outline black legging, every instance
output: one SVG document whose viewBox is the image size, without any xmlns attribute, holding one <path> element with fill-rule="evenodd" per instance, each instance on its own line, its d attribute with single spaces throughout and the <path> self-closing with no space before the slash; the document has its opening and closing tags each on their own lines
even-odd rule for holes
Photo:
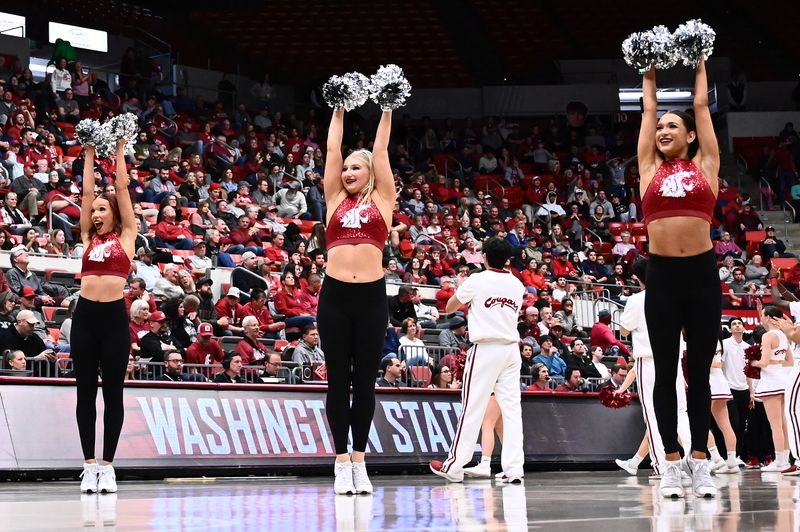
<svg viewBox="0 0 800 532">
<path fill-rule="evenodd" d="M 130 352 L 130 342 L 127 310 L 123 299 L 110 302 L 96 302 L 80 297 L 74 311 L 70 340 L 73 364 L 77 387 L 77 397 L 76 416 L 84 458 L 91 459 L 95 457 L 96 400 L 98 385 L 98 370 L 102 371 L 102 382 L 104 405 L 104 425 L 103 460 L 109 462 L 113 461 L 124 420 L 123 385 Z"/>
<path fill-rule="evenodd" d="M 645 313 L 655 366 L 654 409 L 660 434 L 667 454 L 678 452 L 677 425 L 677 404 L 675 384 L 679 359 L 679 345 L 681 330 L 685 331 L 687 347 L 687 406 L 692 442 L 692 450 L 705 452 L 711 413 L 711 401 L 709 374 L 719 335 L 721 312 L 721 288 L 713 249 L 700 255 L 688 257 L 667 257 L 650 254 L 648 264 L 646 286 Z"/>
<path fill-rule="evenodd" d="M 353 451 L 365 452 L 375 407 L 375 383 L 381 359 L 388 320 L 388 309 L 385 282 L 383 278 L 370 283 L 351 283 L 343 282 L 326 275 L 320 294 L 317 315 L 321 344 L 325 354 L 328 382 L 326 413 L 334 442 L 336 455 L 348 453 L 348 433 L 352 429 Z M 350 403 L 350 392 L 351 382 L 353 394 L 352 407 Z"/>
</svg>

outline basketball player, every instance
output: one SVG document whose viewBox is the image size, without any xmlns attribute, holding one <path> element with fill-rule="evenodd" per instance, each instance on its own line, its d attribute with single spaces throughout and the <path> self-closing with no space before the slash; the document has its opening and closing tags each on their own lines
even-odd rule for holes
<svg viewBox="0 0 800 532">
<path fill-rule="evenodd" d="M 490 238 L 482 247 L 488 270 L 469 276 L 446 304 L 446 313 L 452 313 L 465 304 L 470 304 L 468 319 L 471 340 L 474 344 L 467 354 L 462 387 L 462 410 L 453 442 L 446 461 L 430 461 L 431 472 L 452 482 L 462 482 L 464 475 L 463 466 L 472 459 L 476 440 L 491 393 L 495 393 L 502 415 L 505 436 L 501 456 L 503 472 L 496 477 L 499 481 L 514 484 L 522 483 L 524 460 L 519 377 L 521 362 L 518 346 L 519 338 L 516 325 L 525 290 L 521 282 L 506 269 L 514 252 L 513 247 L 504 239 Z"/>
</svg>

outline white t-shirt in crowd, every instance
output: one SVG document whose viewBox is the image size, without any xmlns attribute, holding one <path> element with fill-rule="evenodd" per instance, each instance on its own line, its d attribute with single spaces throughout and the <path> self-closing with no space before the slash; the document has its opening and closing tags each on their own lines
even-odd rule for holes
<svg viewBox="0 0 800 532">
<path fill-rule="evenodd" d="M 503 344 L 518 343 L 520 339 L 517 329 L 517 320 L 525 291 L 523 284 L 510 272 L 489 270 L 469 276 L 457 290 L 455 295 L 462 304 L 471 303 L 468 315 L 469 339 L 474 343 L 496 343 Z"/>
<path fill-rule="evenodd" d="M 750 346 L 746 341 L 738 342 L 731 336 L 722 341 L 723 351 L 723 372 L 731 389 L 740 391 L 744 390 L 748 390 L 747 378 L 744 373 L 744 368 L 746 363 L 745 350 Z"/>
<path fill-rule="evenodd" d="M 644 308 L 645 300 L 645 289 L 630 296 L 627 301 L 623 312 L 620 318 L 620 325 L 627 330 L 633 333 L 632 347 L 634 358 L 651 358 L 653 357 L 646 320 Z"/>
</svg>

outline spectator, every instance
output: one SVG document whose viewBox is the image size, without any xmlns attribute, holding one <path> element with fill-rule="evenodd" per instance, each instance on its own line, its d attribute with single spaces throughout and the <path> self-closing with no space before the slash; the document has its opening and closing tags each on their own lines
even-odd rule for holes
<svg viewBox="0 0 800 532">
<path fill-rule="evenodd" d="M 297 286 L 297 279 L 294 273 L 287 270 L 282 274 L 281 279 L 282 284 L 281 289 L 275 294 L 275 308 L 277 312 L 284 315 L 287 327 L 304 327 L 315 322 L 316 318 L 312 316 L 302 303 L 300 290 Z"/>
<path fill-rule="evenodd" d="M 616 243 L 612 249 L 612 254 L 618 259 L 625 256 L 629 251 L 636 249 L 635 245 L 631 242 L 631 234 L 627 231 L 622 231 L 620 235 L 621 241 Z"/>
<path fill-rule="evenodd" d="M 8 369 L 20 373 L 20 375 L 14 375 L 17 376 L 31 375 L 27 370 L 27 362 L 24 351 L 7 349 L 3 351 L 4 369 Z"/>
<path fill-rule="evenodd" d="M 147 334 L 150 330 L 149 318 L 151 313 L 148 303 L 141 299 L 135 299 L 132 303 L 129 309 L 131 320 L 129 326 L 131 348 L 133 352 L 138 354 L 140 351 L 140 345 L 142 337 Z"/>
<path fill-rule="evenodd" d="M 292 355 L 292 360 L 299 365 L 303 365 L 315 363 L 325 363 L 325 358 L 324 353 L 319 346 L 320 342 L 319 333 L 316 324 L 304 326 L 301 339 L 298 342 Z"/>
<path fill-rule="evenodd" d="M 580 392 L 589 392 L 589 387 L 585 380 L 581 376 L 580 368 L 569 368 L 566 373 L 566 377 L 564 382 L 556 388 L 555 392 L 571 392 L 575 393 Z"/>
<path fill-rule="evenodd" d="M 243 306 L 242 311 L 244 316 L 255 316 L 259 324 L 259 329 L 263 337 L 278 339 L 280 335 L 280 331 L 284 330 L 286 325 L 284 322 L 276 322 L 273 317 L 267 305 L 267 295 L 264 290 L 257 288 L 252 291 L 250 302 Z"/>
<path fill-rule="evenodd" d="M 260 365 L 269 352 L 268 348 L 259 340 L 260 334 L 258 320 L 253 316 L 245 316 L 242 322 L 244 337 L 236 346 L 236 352 L 241 355 L 243 365 L 246 366 Z"/>
<path fill-rule="evenodd" d="M 766 226 L 766 235 L 765 239 L 761 241 L 759 248 L 762 256 L 768 259 L 794 256 L 786 253 L 786 247 L 782 240 L 776 237 L 775 232 L 775 228 L 772 226 Z"/>
<path fill-rule="evenodd" d="M 278 207 L 278 216 L 285 218 L 306 219 L 311 219 L 311 215 L 308 211 L 305 195 L 300 191 L 301 185 L 298 181 L 292 181 L 287 188 L 279 190 L 275 197 L 275 200 Z"/>
<path fill-rule="evenodd" d="M 12 291 L 6 291 L 1 293 L 0 294 L 0 329 L 5 329 L 13 326 L 16 322 L 16 305 L 18 297 Z"/>
<path fill-rule="evenodd" d="M 155 287 L 157 281 L 162 278 L 161 271 L 157 265 L 153 263 L 152 258 L 155 254 L 154 250 L 144 247 L 139 247 L 136 253 L 137 259 L 133 261 L 135 274 L 139 278 L 144 280 L 146 290 L 152 291 Z"/>
<path fill-rule="evenodd" d="M 727 231 L 723 231 L 720 240 L 715 243 L 714 250 L 717 260 L 721 260 L 725 255 L 731 255 L 734 257 L 741 257 L 742 251 L 736 243 L 731 240 L 731 234 Z"/>
<path fill-rule="evenodd" d="M 444 365 L 438 365 L 433 368 L 430 381 L 428 388 L 447 389 L 459 389 L 461 386 L 461 382 L 453 379 L 452 372 L 448 366 Z"/>
<path fill-rule="evenodd" d="M 57 359 L 53 349 L 47 348 L 41 338 L 34 333 L 38 320 L 30 310 L 20 310 L 16 317 L 15 326 L 0 330 L 0 351 L 11 350 L 21 350 L 26 358 L 33 359 L 37 362 L 32 368 L 34 376 L 50 376 L 49 368 L 46 362 L 53 362 Z"/>
<path fill-rule="evenodd" d="M 211 258 L 206 255 L 207 249 L 207 245 L 204 240 L 200 240 L 194 243 L 194 254 L 185 258 L 185 263 L 190 270 L 191 275 L 197 277 L 205 277 L 210 275 L 210 271 L 213 267 L 213 262 Z"/>
<path fill-rule="evenodd" d="M 256 254 L 250 251 L 246 251 L 242 256 L 242 264 L 232 271 L 230 280 L 232 285 L 238 288 L 241 294 L 246 296 L 245 300 L 249 299 L 252 291 L 258 289 L 265 291 L 269 289 L 268 283 L 259 272 L 259 260 Z"/>
<path fill-rule="evenodd" d="M 531 371 L 534 377 L 532 384 L 526 388 L 526 391 L 535 391 L 552 393 L 553 391 L 548 384 L 550 377 L 548 368 L 546 364 L 538 362 L 533 365 Z"/>
<path fill-rule="evenodd" d="M 602 207 L 604 216 L 612 219 L 615 215 L 614 210 L 612 203 L 606 198 L 605 190 L 599 190 L 595 199 L 590 205 L 589 208 L 591 212 L 597 212 L 596 209 L 598 206 Z"/>
<path fill-rule="evenodd" d="M 612 330 L 609 325 L 611 322 L 611 315 L 608 310 L 604 309 L 598 313 L 598 322 L 591 328 L 591 344 L 599 346 L 604 352 L 613 347 L 617 347 L 622 354 L 626 357 L 630 357 L 630 352 L 624 344 L 616 338 Z"/>
<path fill-rule="evenodd" d="M 50 336 L 47 328 L 45 325 L 45 319 L 43 315 L 35 309 L 35 304 L 36 294 L 32 288 L 28 286 L 23 288 L 22 293 L 19 298 L 20 307 L 20 311 L 25 310 L 31 311 L 38 320 L 33 332 L 42 339 L 47 347 L 53 347 L 56 341 Z"/>
<path fill-rule="evenodd" d="M 319 292 L 321 288 L 322 278 L 317 274 L 313 273 L 308 276 L 308 279 L 306 285 L 300 289 L 300 293 L 298 297 L 301 304 L 306 313 L 316 318 L 319 296 Z"/>
<path fill-rule="evenodd" d="M 439 312 L 436 307 L 425 305 L 422 301 L 422 296 L 419 290 L 415 290 L 412 297 L 412 301 L 417 319 L 421 328 L 436 328 L 436 322 L 439 318 Z"/>
<path fill-rule="evenodd" d="M 161 221 L 156 224 L 155 228 L 156 240 L 155 238 L 156 246 L 171 249 L 189 250 L 193 249 L 194 245 L 192 232 L 188 229 L 189 221 L 179 222 L 176 221 L 176 209 L 168 204 L 163 208 L 161 213 L 162 217 Z"/>
<path fill-rule="evenodd" d="M 572 343 L 570 352 L 565 359 L 568 367 L 573 368 L 579 368 L 582 378 L 590 378 L 599 379 L 602 377 L 592 362 L 592 355 L 588 353 L 584 342 L 580 339 L 575 339 Z"/>
<path fill-rule="evenodd" d="M 7 272 L 6 277 L 10 288 L 16 295 L 20 296 L 25 287 L 30 287 L 36 295 L 36 306 L 40 307 L 43 305 L 52 305 L 56 304 L 55 299 L 45 293 L 39 277 L 29 270 L 29 256 L 28 251 L 24 247 L 18 246 L 12 250 L 10 258 L 12 268 Z"/>
<path fill-rule="evenodd" d="M 400 347 L 400 359 L 406 361 L 408 366 L 417 365 L 429 365 L 431 361 L 424 343 L 418 336 L 419 329 L 414 318 L 406 318 L 403 322 L 400 329 L 401 335 L 399 339 Z"/>
<path fill-rule="evenodd" d="M 401 364 L 399 359 L 395 357 L 385 357 L 381 362 L 380 372 L 382 372 L 382 376 L 377 381 L 376 385 L 379 387 L 391 387 L 396 388 L 400 387 L 400 378 L 402 374 L 401 369 Z"/>
<path fill-rule="evenodd" d="M 158 278 L 155 283 L 153 289 L 153 295 L 161 299 L 171 299 L 180 297 L 184 295 L 184 289 L 179 285 L 178 268 L 175 264 L 168 264 L 164 266 L 163 276 Z M 138 269 L 136 274 L 139 274 Z"/>
<path fill-rule="evenodd" d="M 243 306 L 239 304 L 240 294 L 239 289 L 235 287 L 230 287 L 225 297 L 221 298 L 214 307 L 219 320 L 226 319 L 221 326 L 226 334 L 238 335 L 243 333 L 242 322 L 245 315 Z"/>
<path fill-rule="evenodd" d="M 237 383 L 241 384 L 246 382 L 241 375 L 241 370 L 243 365 L 241 356 L 237 353 L 230 353 L 224 357 L 222 361 L 223 371 L 214 375 L 213 382 L 216 383 Z"/>
<path fill-rule="evenodd" d="M 573 311 L 574 307 L 574 302 L 568 297 L 561 299 L 561 310 L 557 311 L 554 316 L 562 325 L 564 329 L 564 334 L 568 336 L 574 336 L 582 332 L 577 323 L 576 317 Z"/>
<path fill-rule="evenodd" d="M 628 370 L 627 365 L 615 364 L 612 368 L 610 378 L 606 386 L 610 386 L 615 390 L 620 388 L 625 380 L 627 376 Z"/>
<path fill-rule="evenodd" d="M 259 234 L 260 230 L 255 227 L 251 227 L 251 219 L 246 215 L 242 215 L 238 217 L 236 226 L 230 233 L 230 240 L 233 244 L 226 252 L 230 254 L 242 254 L 248 251 L 258 256 L 264 256 L 264 251 L 261 238 Z M 267 255 L 270 260 L 274 260 L 272 256 Z M 273 247 L 275 244 L 273 237 Z"/>
<path fill-rule="evenodd" d="M 164 374 L 158 379 L 162 381 L 169 381 L 180 382 L 184 381 L 201 382 L 207 380 L 200 374 L 192 374 L 183 372 L 183 356 L 179 353 L 175 352 L 167 355 Z"/>
<path fill-rule="evenodd" d="M 523 342 L 520 346 L 521 367 L 520 374 L 522 376 L 528 376 L 535 377 L 533 369 L 535 364 L 534 359 L 534 353 L 532 345 Z"/>
<path fill-rule="evenodd" d="M 416 321 L 416 315 L 413 302 L 413 296 L 416 289 L 408 285 L 401 285 L 398 290 L 398 294 L 388 298 L 389 319 L 391 324 L 396 327 L 400 327 L 406 318 L 412 318 Z"/>
<path fill-rule="evenodd" d="M 552 274 L 555 276 L 564 276 L 568 279 L 573 280 L 579 279 L 580 275 L 576 267 L 569 259 L 569 250 L 561 246 L 555 248 L 554 259 L 552 262 Z"/>
<path fill-rule="evenodd" d="M 10 190 L 6 195 L 1 213 L 2 213 L 2 222 L 5 226 L 5 229 L 9 232 L 16 235 L 24 235 L 32 226 L 31 222 L 22 212 L 18 207 L 18 194 Z"/>
<path fill-rule="evenodd" d="M 264 360 L 264 368 L 258 377 L 262 379 L 272 379 L 281 378 L 279 375 L 280 371 L 283 366 L 283 362 L 279 353 L 270 353 Z"/>
<path fill-rule="evenodd" d="M 755 254 L 753 256 L 746 266 L 745 271 L 745 279 L 748 281 L 754 281 L 760 284 L 764 284 L 766 282 L 766 278 L 769 272 L 763 264 L 763 260 L 761 255 Z"/>
<path fill-rule="evenodd" d="M 592 363 L 599 374 L 601 379 L 606 379 L 610 378 L 610 372 L 608 367 L 602 362 L 604 355 L 603 350 L 600 346 L 596 345 L 590 345 L 590 352 L 592 359 Z"/>
<path fill-rule="evenodd" d="M 472 237 L 467 237 L 465 240 L 465 246 L 460 255 L 462 260 L 471 268 L 483 268 L 484 260 L 482 252 L 478 250 L 477 241 Z"/>
<path fill-rule="evenodd" d="M 198 336 L 196 341 L 187 349 L 186 362 L 190 364 L 200 364 L 207 365 L 220 363 L 224 357 L 224 353 L 219 342 L 213 339 L 213 326 L 209 323 L 201 323 L 198 329 Z"/>
<path fill-rule="evenodd" d="M 442 277 L 440 280 L 440 289 L 437 291 L 435 296 L 437 304 L 437 310 L 441 313 L 445 311 L 446 303 L 455 293 L 455 289 L 453 281 L 451 277 Z"/>
<path fill-rule="evenodd" d="M 154 362 L 163 362 L 168 354 L 181 351 L 166 325 L 167 318 L 164 313 L 159 310 L 150 314 L 149 319 L 150 331 L 141 337 L 140 344 L 140 358 L 148 359 Z"/>
<path fill-rule="evenodd" d="M 547 367 L 549 375 L 554 375 L 562 377 L 565 377 L 566 364 L 564 360 L 559 356 L 558 352 L 554 347 L 551 337 L 547 335 L 543 335 L 539 340 L 541 351 L 534 359 L 535 362 L 539 362 L 543 364 Z"/>
<path fill-rule="evenodd" d="M 449 328 L 442 330 L 439 334 L 439 346 L 449 348 L 458 348 L 464 351 L 472 345 L 467 336 L 467 323 L 465 319 L 459 316 L 455 316 L 449 323 Z"/>
</svg>

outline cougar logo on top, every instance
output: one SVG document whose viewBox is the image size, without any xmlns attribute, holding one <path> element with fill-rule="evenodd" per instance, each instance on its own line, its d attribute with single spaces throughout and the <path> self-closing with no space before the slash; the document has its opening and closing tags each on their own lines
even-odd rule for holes
<svg viewBox="0 0 800 532">
<path fill-rule="evenodd" d="M 369 220 L 368 206 L 364 205 L 365 206 L 355 207 L 343 214 L 342 219 L 342 227 L 349 228 L 361 228 L 363 223 L 367 223 Z"/>
<path fill-rule="evenodd" d="M 88 254 L 88 260 L 98 262 L 104 262 L 106 258 L 110 257 L 112 252 L 112 247 L 115 241 L 108 241 L 98 245 L 91 249 L 91 250 Z"/>
<path fill-rule="evenodd" d="M 695 184 L 691 182 L 692 173 L 687 171 L 679 171 L 664 178 L 661 184 L 659 191 L 662 197 L 685 197 L 687 192 L 694 190 Z"/>
</svg>

